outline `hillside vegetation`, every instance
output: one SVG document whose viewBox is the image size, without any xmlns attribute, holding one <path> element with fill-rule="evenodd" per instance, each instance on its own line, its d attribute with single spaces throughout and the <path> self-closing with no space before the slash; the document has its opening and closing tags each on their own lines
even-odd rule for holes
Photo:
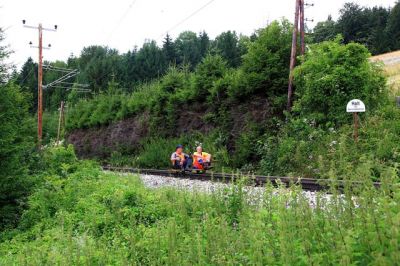
<svg viewBox="0 0 400 266">
<path fill-rule="evenodd" d="M 345 159 L 358 165 L 362 157 L 373 158 L 376 163 L 373 179 L 380 179 L 380 165 L 395 165 L 399 163 L 399 110 L 395 108 L 392 96 L 389 92 L 383 69 L 369 60 L 370 54 L 364 46 L 357 44 L 343 44 L 341 38 L 313 45 L 305 56 L 299 59 L 302 63 L 295 70 L 296 97 L 292 114 L 285 113 L 288 72 L 287 68 L 290 48 L 291 25 L 285 21 L 273 23 L 265 29 L 258 31 L 254 41 L 248 44 L 241 67 L 231 69 L 219 55 L 208 55 L 192 72 L 185 68 L 172 67 L 164 77 L 157 81 L 140 86 L 137 90 L 129 94 L 122 92 L 115 83 L 110 83 L 108 91 L 88 100 L 72 102 L 67 121 L 68 138 L 76 147 L 81 156 L 95 156 L 112 164 L 144 167 L 167 168 L 169 155 L 177 143 L 184 143 L 190 152 L 197 143 L 203 143 L 205 149 L 214 154 L 218 161 L 216 169 L 228 171 L 238 169 L 272 175 L 297 175 L 309 177 L 319 177 L 325 168 Z M 352 137 L 352 116 L 344 111 L 347 102 L 355 98 L 361 98 L 367 106 L 368 112 L 361 115 L 360 142 L 355 144 Z M 388 132 L 383 139 L 381 132 Z M 126 119 L 127 123 L 117 122 Z M 120 137 L 114 137 L 123 131 Z"/>
</svg>

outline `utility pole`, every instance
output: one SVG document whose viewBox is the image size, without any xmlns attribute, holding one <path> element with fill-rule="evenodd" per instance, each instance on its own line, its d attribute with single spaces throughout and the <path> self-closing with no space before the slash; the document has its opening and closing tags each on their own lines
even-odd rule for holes
<svg viewBox="0 0 400 266">
<path fill-rule="evenodd" d="M 300 39 L 301 51 L 301 55 L 304 55 L 305 53 L 305 24 L 304 7 L 304 0 L 300 0 L 300 10 L 299 8 L 300 16 Z"/>
<path fill-rule="evenodd" d="M 305 52 L 305 26 L 304 5 L 304 0 L 296 0 L 295 9 L 295 15 L 293 32 L 292 41 L 292 45 L 290 63 L 290 70 L 289 79 L 288 92 L 287 111 L 291 112 L 293 97 L 293 78 L 294 80 L 293 72 L 296 65 L 297 50 L 298 36 L 299 30 L 300 32 L 300 36 L 301 54 L 303 55 Z M 299 29 L 299 23 L 300 24 L 300 31 Z"/>
<path fill-rule="evenodd" d="M 26 25 L 25 26 L 26 22 L 25 20 L 21 21 L 23 22 L 24 27 L 32 29 L 37 29 L 39 34 L 38 46 L 32 46 L 32 42 L 30 42 L 31 48 L 38 48 L 39 52 L 38 65 L 38 109 L 37 113 L 38 117 L 38 126 L 37 130 L 38 138 L 38 146 L 41 147 L 42 137 L 42 127 L 43 119 L 42 121 L 43 111 L 43 49 L 50 49 L 51 45 L 49 43 L 48 47 L 43 47 L 43 30 L 48 31 L 56 31 L 57 29 L 57 25 L 54 25 L 54 29 L 44 28 L 43 28 L 41 23 L 37 26 L 32 26 Z"/>
<path fill-rule="evenodd" d="M 41 146 L 42 136 L 42 124 L 43 104 L 42 105 L 43 98 L 43 88 L 42 90 L 43 81 L 42 83 L 43 77 L 43 64 L 42 60 L 43 60 L 42 52 L 43 48 L 42 43 L 42 30 L 43 32 L 42 24 L 39 24 L 38 28 L 39 34 L 39 47 L 38 72 L 38 127 L 37 131 L 38 135 L 38 144 L 39 148 Z"/>
</svg>

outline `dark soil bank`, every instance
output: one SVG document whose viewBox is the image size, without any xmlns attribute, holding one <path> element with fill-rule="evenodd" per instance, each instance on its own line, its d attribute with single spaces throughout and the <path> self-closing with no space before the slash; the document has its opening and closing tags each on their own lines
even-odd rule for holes
<svg viewBox="0 0 400 266">
<path fill-rule="evenodd" d="M 94 157 L 105 158 L 109 156 L 114 151 L 119 151 L 124 150 L 128 151 L 137 147 L 138 147 L 140 140 L 144 138 L 147 134 L 147 130 L 148 126 L 145 120 L 135 116 L 108 125 L 85 129 L 77 129 L 70 133 L 67 138 L 68 143 L 73 144 L 78 155 L 82 158 L 90 158 Z"/>
<path fill-rule="evenodd" d="M 67 142 L 73 144 L 78 155 L 82 158 L 106 158 L 110 156 L 113 151 L 127 152 L 129 153 L 140 147 L 140 143 L 143 139 L 152 135 L 156 135 L 157 132 L 151 132 L 148 120 L 149 115 L 146 113 L 139 115 L 130 117 L 120 121 L 107 125 L 83 129 L 77 129 L 69 133 L 67 137 Z M 234 141 L 245 129 L 249 122 L 255 123 L 262 127 L 266 125 L 272 116 L 270 105 L 266 98 L 262 97 L 256 97 L 245 102 L 234 104 L 228 108 L 228 122 L 229 130 L 230 148 L 234 148 Z M 218 118 L 211 122 L 204 118 L 209 114 L 210 110 L 205 110 L 199 105 L 193 106 L 182 108 L 187 111 L 181 112 L 178 116 L 176 128 L 171 136 L 178 136 L 195 131 L 206 134 L 212 130 L 221 127 L 222 120 Z M 164 132 L 161 127 L 159 132 Z M 152 130 L 157 131 L 157 128 Z"/>
</svg>

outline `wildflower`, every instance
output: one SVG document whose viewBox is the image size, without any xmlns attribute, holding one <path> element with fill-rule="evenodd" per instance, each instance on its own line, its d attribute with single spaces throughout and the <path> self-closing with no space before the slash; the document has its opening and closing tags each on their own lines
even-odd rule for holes
<svg viewBox="0 0 400 266">
<path fill-rule="evenodd" d="M 336 145 L 337 145 L 337 141 L 333 140 L 335 141 L 333 141 L 330 143 L 330 147 L 332 147 Z"/>
</svg>

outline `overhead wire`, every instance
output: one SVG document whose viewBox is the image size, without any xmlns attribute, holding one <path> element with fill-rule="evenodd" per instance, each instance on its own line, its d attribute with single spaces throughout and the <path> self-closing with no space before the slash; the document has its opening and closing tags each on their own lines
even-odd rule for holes
<svg viewBox="0 0 400 266">
<path fill-rule="evenodd" d="M 106 43 L 108 43 L 110 39 L 115 32 L 119 27 L 129 13 L 129 12 L 136 3 L 139 0 L 132 0 L 125 12 L 124 13 L 120 18 L 115 26 L 108 36 L 106 40 Z M 110 74 L 108 73 L 104 74 L 103 74 L 100 79 L 102 79 L 106 76 Z M 85 72 L 87 68 L 87 66 L 86 65 Z"/>
<path fill-rule="evenodd" d="M 166 31 L 160 35 L 160 38 L 167 34 L 171 31 L 175 29 L 197 14 L 204 9 L 214 2 L 216 0 L 211 0 L 209 1 L 194 11 L 188 16 L 183 19 L 174 25 Z"/>
<path fill-rule="evenodd" d="M 136 4 L 137 0 L 133 0 L 128 7 L 115 26 L 108 36 L 106 40 L 106 42 L 108 42 L 112 36 L 119 27 L 129 13 L 133 6 Z"/>
<path fill-rule="evenodd" d="M 34 72 L 35 67 L 32 67 L 28 73 L 19 83 L 20 87 L 22 84 L 22 82 L 23 84 L 28 77 L 29 77 L 32 72 L 33 70 Z"/>
<path fill-rule="evenodd" d="M 212 4 L 216 0 L 210 0 L 203 5 L 201 6 L 186 17 L 168 29 L 168 30 L 164 32 L 167 33 L 175 29 L 184 23 L 207 7 Z M 124 20 L 129 13 L 132 8 L 136 3 L 139 0 L 133 0 L 128 7 L 125 12 L 121 17 L 116 25 L 113 29 L 108 36 L 107 41 L 108 42 L 109 40 Z M 49 84 L 48 87 L 51 87 L 52 84 Z M 164 33 L 160 36 L 160 37 L 164 36 Z M 103 76 L 103 77 L 107 75 L 108 73 L 104 75 Z M 51 70 L 55 70 L 57 69 L 53 69 Z"/>
<path fill-rule="evenodd" d="M 69 79 L 77 75 L 78 73 L 79 75 L 79 71 L 77 70 L 72 70 L 71 72 L 66 74 L 58 79 L 48 84 L 43 86 L 43 87 L 48 88 L 49 88 L 56 85 L 56 84 L 60 84 L 59 83 Z"/>
<path fill-rule="evenodd" d="M 16 25 L 10 25 L 10 26 L 3 28 L 2 29 L 3 32 L 5 32 L 9 30 Z"/>
</svg>

